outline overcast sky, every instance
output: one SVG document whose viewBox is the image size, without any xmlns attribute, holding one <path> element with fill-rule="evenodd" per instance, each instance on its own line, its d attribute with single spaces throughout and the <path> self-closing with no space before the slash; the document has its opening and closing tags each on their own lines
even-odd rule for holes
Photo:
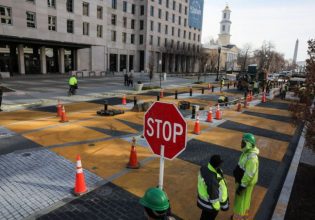
<svg viewBox="0 0 315 220">
<path fill-rule="evenodd" d="M 210 37 L 217 39 L 218 36 L 222 12 L 227 2 L 232 12 L 231 15 L 232 26 L 231 24 L 231 43 L 235 44 L 241 49 L 245 43 L 250 43 L 255 49 L 261 46 L 264 40 L 270 41 L 276 46 L 276 50 L 284 54 L 286 59 L 293 59 L 295 42 L 298 37 L 299 40 L 298 61 L 307 59 L 307 41 L 311 38 L 315 38 L 315 0 L 230 0 L 226 1 L 222 0 L 204 0 L 204 11 L 203 24 L 202 43 L 209 42 Z"/>
</svg>

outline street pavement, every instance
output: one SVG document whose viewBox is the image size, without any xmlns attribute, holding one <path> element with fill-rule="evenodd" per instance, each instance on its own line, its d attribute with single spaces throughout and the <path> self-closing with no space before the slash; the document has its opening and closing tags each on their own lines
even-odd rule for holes
<svg viewBox="0 0 315 220">
<path fill-rule="evenodd" d="M 55 112 L 55 105 L 0 113 L 0 123 L 2 130 L 0 153 L 4 159 L 6 166 L 14 166 L 9 179 L 5 179 L 7 185 L 12 183 L 11 190 L 0 189 L 1 196 L 0 206 L 7 209 L 0 208 L 0 212 L 4 219 L 21 219 L 27 215 L 30 219 L 144 219 L 143 211 L 138 201 L 148 187 L 156 186 L 158 182 L 159 166 L 159 159 L 152 154 L 145 140 L 141 137 L 144 113 L 130 111 L 128 106 L 121 106 L 121 96 L 108 99 L 111 109 L 124 109 L 126 113 L 112 117 L 103 117 L 96 115 L 96 111 L 103 108 L 104 98 L 91 97 L 84 100 L 65 103 L 69 123 L 60 123 Z M 201 85 L 195 86 L 193 96 L 189 97 L 187 84 L 190 79 L 173 78 L 169 83 L 170 88 L 165 88 L 165 93 L 171 95 L 160 100 L 176 104 L 183 100 L 198 104 L 206 109 L 201 111 L 201 135 L 194 135 L 193 130 L 195 121 L 191 119 L 190 111 L 184 113 L 188 126 L 188 141 L 186 150 L 177 158 L 171 161 L 166 161 L 165 168 L 164 187 L 170 199 L 172 210 L 177 219 L 198 219 L 201 211 L 196 207 L 197 174 L 201 165 L 206 164 L 212 154 L 220 154 L 225 162 L 223 166 L 230 194 L 231 207 L 229 211 L 220 213 L 218 219 L 227 220 L 232 214 L 234 191 L 234 183 L 232 172 L 240 155 L 240 143 L 243 132 L 251 132 L 257 137 L 257 144 L 260 150 L 260 172 L 258 184 L 254 191 L 250 215 L 252 219 L 269 219 L 273 210 L 268 207 L 276 202 L 281 186 L 295 149 L 301 129 L 291 126 L 287 102 L 277 99 L 260 104 L 260 97 L 252 102 L 249 107 L 241 112 L 236 112 L 236 105 L 223 108 L 223 119 L 209 123 L 205 122 L 208 105 L 214 105 L 220 93 L 217 87 L 213 93 L 206 89 L 205 94 L 201 94 Z M 81 155 L 82 161 L 86 176 L 90 176 L 88 184 L 93 191 L 76 199 L 69 194 L 69 189 L 73 188 L 75 171 L 75 161 L 77 153 Z M 37 193 L 36 199 L 40 205 L 22 214 L 15 214 L 14 210 L 19 210 L 12 201 L 23 199 L 32 201 L 32 196 L 23 194 L 24 189 L 31 193 Z M 137 155 L 142 167 L 138 171 L 125 168 L 129 158 L 132 137 L 136 138 Z M 154 101 L 159 91 L 127 95 L 127 100 L 132 100 L 135 95 L 139 101 Z M 20 167 L 16 166 L 15 159 L 34 166 L 28 166 L 25 171 L 29 177 L 15 185 L 14 181 L 21 178 Z M 232 88 L 227 91 L 226 87 L 223 94 L 236 99 L 244 96 Z M 38 156 L 41 160 L 35 159 L 31 162 L 24 159 L 23 154 Z M 45 188 L 47 179 L 52 181 L 50 185 L 59 186 L 55 189 Z M 174 99 L 175 87 L 181 94 L 178 101 Z M 19 138 L 18 143 L 11 148 L 11 140 Z M 96 87 L 101 84 L 89 82 L 91 86 Z M 59 96 L 53 94 L 48 100 Z M 66 165 L 67 169 L 59 168 Z M 84 96 L 91 94 L 90 90 Z M 37 175 L 36 169 L 42 175 Z M 0 178 L 1 186 L 4 180 Z M 40 161 L 47 161 L 47 165 Z M 60 164 L 54 167 L 55 162 Z M 9 155 L 12 159 L 6 159 Z"/>
</svg>

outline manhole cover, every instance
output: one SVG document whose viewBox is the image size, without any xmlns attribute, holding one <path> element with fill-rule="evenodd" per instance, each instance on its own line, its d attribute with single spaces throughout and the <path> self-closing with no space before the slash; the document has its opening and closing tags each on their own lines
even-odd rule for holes
<svg viewBox="0 0 315 220">
<path fill-rule="evenodd" d="M 31 153 L 25 153 L 21 155 L 24 157 L 32 156 L 31 155 Z"/>
</svg>

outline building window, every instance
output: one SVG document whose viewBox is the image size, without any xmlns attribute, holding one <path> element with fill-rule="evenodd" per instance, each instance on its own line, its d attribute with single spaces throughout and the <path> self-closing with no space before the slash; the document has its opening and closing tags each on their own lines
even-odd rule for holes
<svg viewBox="0 0 315 220">
<path fill-rule="evenodd" d="M 177 49 L 181 48 L 180 47 L 180 43 L 181 42 L 177 41 Z"/>
<path fill-rule="evenodd" d="M 144 15 L 144 5 L 141 5 L 140 8 L 140 15 Z"/>
<path fill-rule="evenodd" d="M 139 44 L 142 45 L 143 43 L 143 35 L 139 35 Z"/>
<path fill-rule="evenodd" d="M 176 28 L 172 27 L 172 36 L 174 36 L 175 29 Z"/>
<path fill-rule="evenodd" d="M 158 37 L 157 40 L 157 45 L 160 46 L 160 37 Z"/>
<path fill-rule="evenodd" d="M 174 40 L 172 38 L 171 42 L 171 46 L 173 49 L 174 44 Z"/>
<path fill-rule="evenodd" d="M 89 3 L 85 2 L 83 2 L 83 15 L 88 16 L 89 16 Z"/>
<path fill-rule="evenodd" d="M 56 4 L 55 0 L 47 0 L 48 7 L 51 7 L 56 8 Z"/>
<path fill-rule="evenodd" d="M 224 20 L 226 17 L 226 13 L 224 13 Z"/>
<path fill-rule="evenodd" d="M 0 6 L 0 19 L 2 24 L 12 24 L 12 17 L 11 8 L 3 6 Z"/>
<path fill-rule="evenodd" d="M 193 38 L 194 42 L 196 39 L 196 34 L 194 33 Z"/>
<path fill-rule="evenodd" d="M 74 28 L 73 30 L 74 22 L 73 20 L 67 20 L 67 32 L 70 33 L 74 33 Z"/>
<path fill-rule="evenodd" d="M 161 33 L 161 23 L 158 23 L 158 32 Z"/>
<path fill-rule="evenodd" d="M 178 24 L 181 25 L 181 16 L 179 16 L 178 19 Z"/>
<path fill-rule="evenodd" d="M 131 34 L 130 38 L 131 36 L 130 41 L 130 43 L 133 44 L 135 43 L 135 35 L 133 34 Z"/>
<path fill-rule="evenodd" d="M 87 22 L 83 22 L 83 35 L 89 35 L 89 23 Z"/>
<path fill-rule="evenodd" d="M 116 25 L 116 15 L 114 14 L 112 14 L 111 19 L 111 23 L 112 25 Z"/>
<path fill-rule="evenodd" d="M 154 7 L 152 5 L 150 8 L 150 14 L 153 18 L 154 16 Z"/>
<path fill-rule="evenodd" d="M 167 10 L 165 13 L 165 20 L 168 21 L 169 14 Z"/>
<path fill-rule="evenodd" d="M 167 47 L 167 38 L 165 38 L 164 46 Z"/>
<path fill-rule="evenodd" d="M 166 7 L 169 8 L 169 0 L 166 0 Z"/>
<path fill-rule="evenodd" d="M 162 0 L 159 0 L 159 4 L 162 5 Z"/>
<path fill-rule="evenodd" d="M 145 21 L 141 20 L 140 21 L 139 29 L 142 30 L 144 29 L 144 22 Z"/>
<path fill-rule="evenodd" d="M 123 17 L 123 27 L 126 28 L 127 28 L 127 17 Z"/>
<path fill-rule="evenodd" d="M 154 36 L 150 35 L 150 39 L 149 44 L 152 45 L 153 45 L 153 37 Z"/>
<path fill-rule="evenodd" d="M 28 2 L 34 3 L 35 5 L 35 0 L 25 0 Z"/>
<path fill-rule="evenodd" d="M 186 30 L 184 30 L 183 37 L 185 40 L 186 38 Z"/>
<path fill-rule="evenodd" d="M 165 25 L 165 33 L 167 36 L 168 32 L 168 25 Z"/>
<path fill-rule="evenodd" d="M 102 38 L 103 36 L 103 26 L 101 25 L 97 25 L 97 37 Z"/>
<path fill-rule="evenodd" d="M 200 35 L 198 35 L 198 42 L 200 42 Z"/>
<path fill-rule="evenodd" d="M 32 12 L 26 12 L 27 20 L 27 27 L 34 28 L 36 28 L 36 13 Z"/>
<path fill-rule="evenodd" d="M 154 31 L 154 22 L 152 21 L 150 21 L 150 30 L 153 31 Z"/>
<path fill-rule="evenodd" d="M 222 26 L 222 31 L 225 31 L 225 25 Z"/>
<path fill-rule="evenodd" d="M 133 18 L 131 21 L 131 29 L 135 29 L 135 20 Z"/>
<path fill-rule="evenodd" d="M 182 11 L 182 4 L 179 4 L 179 13 L 183 12 Z"/>
<path fill-rule="evenodd" d="M 67 11 L 69 12 L 73 12 L 73 0 L 67 0 L 66 5 Z"/>
<path fill-rule="evenodd" d="M 122 35 L 122 42 L 125 43 L 126 43 L 127 39 L 127 33 L 123 32 Z"/>
<path fill-rule="evenodd" d="M 172 22 L 175 23 L 175 14 L 173 14 L 172 17 Z"/>
<path fill-rule="evenodd" d="M 189 40 L 191 40 L 191 32 L 189 32 Z"/>
<path fill-rule="evenodd" d="M 185 6 L 185 15 L 187 15 L 187 6 Z"/>
<path fill-rule="evenodd" d="M 117 9 L 117 0 L 112 0 L 112 9 Z"/>
<path fill-rule="evenodd" d="M 134 14 L 136 13 L 136 5 L 134 4 L 132 4 L 132 8 L 131 13 Z"/>
<path fill-rule="evenodd" d="M 180 29 L 178 29 L 178 37 L 180 37 L 180 33 L 181 33 Z"/>
<path fill-rule="evenodd" d="M 48 30 L 55 31 L 56 31 L 56 17 L 54 16 L 48 16 Z"/>
<path fill-rule="evenodd" d="M 128 8 L 127 10 L 127 2 L 125 1 L 123 1 L 123 12 L 127 12 Z"/>
<path fill-rule="evenodd" d="M 103 19 L 103 7 L 101 6 L 97 6 L 97 18 L 99 19 Z"/>
<path fill-rule="evenodd" d="M 173 10 L 176 10 L 176 1 L 173 1 Z"/>
<path fill-rule="evenodd" d="M 184 21 L 184 25 L 186 28 L 187 24 L 187 19 L 185 17 Z"/>
<path fill-rule="evenodd" d="M 162 12 L 160 8 L 158 11 L 158 17 L 160 20 L 162 16 Z"/>
<path fill-rule="evenodd" d="M 112 30 L 111 33 L 111 41 L 116 42 L 116 31 Z"/>
</svg>

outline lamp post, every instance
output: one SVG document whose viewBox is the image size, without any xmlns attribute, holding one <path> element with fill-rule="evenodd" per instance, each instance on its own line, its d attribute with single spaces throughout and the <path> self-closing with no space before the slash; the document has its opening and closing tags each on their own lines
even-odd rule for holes
<svg viewBox="0 0 315 220">
<path fill-rule="evenodd" d="M 161 83 L 161 76 L 162 72 L 160 68 L 161 68 L 162 60 L 160 58 L 159 62 L 159 66 L 160 72 L 159 70 L 160 74 L 160 88 L 162 88 Z"/>
<path fill-rule="evenodd" d="M 218 55 L 219 53 L 218 60 L 217 75 L 217 76 L 215 81 L 219 81 L 219 77 L 220 65 L 220 59 L 221 47 L 218 47 Z"/>
</svg>

